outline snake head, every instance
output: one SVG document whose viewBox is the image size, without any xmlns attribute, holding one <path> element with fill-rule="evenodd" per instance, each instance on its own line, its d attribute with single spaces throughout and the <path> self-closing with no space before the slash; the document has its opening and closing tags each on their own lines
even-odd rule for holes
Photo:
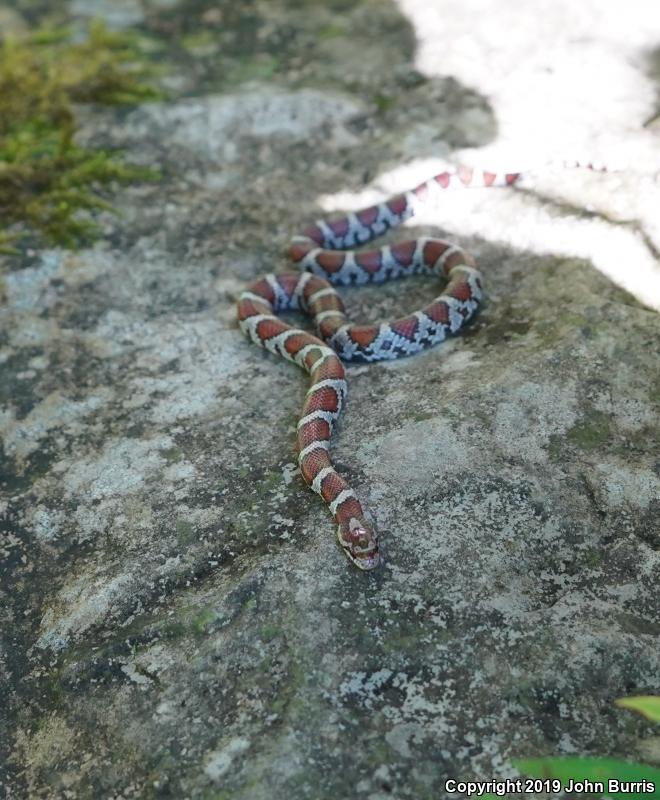
<svg viewBox="0 0 660 800">
<path fill-rule="evenodd" d="M 338 540 L 348 557 L 359 569 L 366 571 L 374 569 L 379 563 L 379 553 L 378 538 L 372 525 L 365 518 L 359 517 L 340 523 L 338 527 Z"/>
</svg>

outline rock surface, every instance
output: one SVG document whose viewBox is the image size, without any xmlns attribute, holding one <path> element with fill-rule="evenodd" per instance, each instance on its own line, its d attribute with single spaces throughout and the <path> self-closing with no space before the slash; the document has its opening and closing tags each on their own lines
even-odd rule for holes
<svg viewBox="0 0 660 800">
<path fill-rule="evenodd" d="M 77 254 L 54 249 L 5 260 L 0 359 L 1 525 L 0 749 L 7 797 L 72 798 L 443 798 L 445 778 L 513 777 L 515 756 L 578 752 L 660 760 L 650 726 L 611 706 L 619 695 L 660 692 L 658 365 L 660 291 L 658 154 L 658 48 L 648 2 L 556 4 L 541 17 L 521 0 L 493 7 L 486 0 L 314 2 L 72 2 L 66 10 L 72 24 L 98 14 L 117 27 L 136 27 L 159 42 L 172 99 L 130 111 L 80 110 L 86 142 L 125 148 L 132 158 L 161 168 L 162 183 L 120 190 L 121 219 L 107 215 L 104 241 Z M 322 213 L 351 208 L 415 184 L 454 159 L 485 166 L 523 154 L 536 164 L 572 148 L 630 162 L 629 172 L 608 174 L 547 170 L 529 189 L 457 193 L 394 238 L 422 232 L 456 238 L 475 254 L 487 277 L 488 306 L 465 336 L 408 361 L 349 369 L 350 401 L 333 452 L 382 531 L 386 564 L 374 575 L 357 574 L 336 547 L 332 519 L 295 471 L 294 429 L 307 378 L 291 365 L 247 343 L 234 324 L 234 301 L 242 286 L 266 271 L 287 268 L 282 252 L 289 235 Z M 387 318 L 419 305 L 435 288 L 413 281 L 345 293 L 354 318 Z M 39 2 L 0 6 L 16 28 L 39 21 Z"/>
</svg>

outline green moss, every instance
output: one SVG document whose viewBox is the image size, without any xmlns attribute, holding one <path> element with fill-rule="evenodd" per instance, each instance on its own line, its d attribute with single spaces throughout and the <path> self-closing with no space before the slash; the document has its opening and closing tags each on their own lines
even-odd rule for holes
<svg viewBox="0 0 660 800">
<path fill-rule="evenodd" d="M 434 418 L 435 414 L 428 412 L 413 412 L 409 417 L 412 421 L 417 422 L 423 422 L 428 420 Z"/>
<path fill-rule="evenodd" d="M 43 691 L 48 697 L 52 708 L 59 706 L 63 702 L 64 694 L 64 689 L 62 681 L 62 670 L 56 667 L 52 672 L 48 674 L 43 683 Z"/>
<path fill-rule="evenodd" d="M 174 621 L 169 621 L 164 624 L 162 628 L 162 635 L 164 639 L 171 640 L 176 640 L 181 638 L 186 635 L 187 629 L 184 623 L 175 619 Z"/>
<path fill-rule="evenodd" d="M 587 318 L 582 314 L 570 312 L 562 314 L 558 317 L 557 322 L 563 330 L 576 329 L 581 328 L 587 325 Z"/>
<path fill-rule="evenodd" d="M 190 522 L 180 517 L 176 522 L 175 527 L 178 540 L 180 544 L 187 544 L 194 540 L 195 536 L 195 526 Z"/>
<path fill-rule="evenodd" d="M 232 791 L 221 791 L 209 790 L 202 795 L 202 800 L 231 800 L 236 797 L 235 793 Z"/>
<path fill-rule="evenodd" d="M 280 633 L 280 628 L 276 625 L 271 623 L 267 623 L 259 627 L 259 635 L 262 641 L 266 643 L 272 640 Z"/>
<path fill-rule="evenodd" d="M 183 452 L 180 448 L 176 447 L 172 447 L 161 451 L 162 455 L 169 464 L 181 462 L 184 458 Z"/>
<path fill-rule="evenodd" d="M 181 39 L 182 46 L 189 52 L 194 55 L 202 56 L 215 54 L 219 47 L 219 41 L 217 33 L 212 30 L 204 30 L 183 36 Z"/>
<path fill-rule="evenodd" d="M 5 226 L 17 226 L 20 232 L 10 236 L 8 230 L 0 231 L 0 247 L 7 251 L 11 242 L 29 231 L 39 234 L 45 243 L 73 247 L 98 235 L 99 230 L 88 212 L 113 209 L 98 193 L 102 186 L 154 178 L 153 171 L 125 162 L 119 154 L 80 147 L 74 143 L 76 128 L 74 103 L 94 103 L 106 105 L 131 104 L 156 98 L 159 94 L 147 80 L 154 72 L 146 63 L 135 38 L 129 34 L 111 32 L 99 23 L 93 23 L 84 41 L 71 42 L 67 30 L 40 30 L 21 40 L 6 39 L 0 42 L 0 218 Z"/>
<path fill-rule="evenodd" d="M 233 69 L 228 70 L 226 78 L 228 84 L 234 85 L 250 81 L 262 81 L 271 78 L 279 68 L 279 64 L 276 58 L 269 54 L 263 53 L 253 58 L 247 58 L 237 63 Z"/>
<path fill-rule="evenodd" d="M 603 559 L 601 552 L 594 548 L 591 548 L 582 555 L 582 561 L 586 566 L 591 568 L 595 568 L 599 567 L 602 563 Z"/>
<path fill-rule="evenodd" d="M 385 740 L 374 737 L 366 742 L 365 753 L 366 759 L 369 764 L 376 768 L 382 764 L 388 763 L 392 758 L 392 750 L 390 746 Z M 414 795 L 417 797 L 420 795 Z"/>
<path fill-rule="evenodd" d="M 344 37 L 347 33 L 347 27 L 343 24 L 331 23 L 323 26 L 318 30 L 318 38 L 321 40 L 325 40 Z"/>
<path fill-rule="evenodd" d="M 254 487 L 257 494 L 260 498 L 268 494 L 278 487 L 279 484 L 283 482 L 283 473 L 275 470 L 269 470 L 259 479 L 255 480 Z M 254 503 L 251 510 L 258 504 Z"/>
<path fill-rule="evenodd" d="M 205 633 L 208 626 L 217 619 L 217 615 L 215 611 L 212 607 L 204 609 L 192 620 L 191 627 L 194 632 L 201 635 Z"/>
<path fill-rule="evenodd" d="M 390 95 L 380 93 L 374 96 L 374 102 L 378 111 L 381 113 L 385 113 L 395 106 L 397 101 L 396 98 Z"/>
<path fill-rule="evenodd" d="M 610 422 L 608 416 L 602 412 L 595 410 L 591 410 L 584 418 L 570 429 L 567 434 L 567 438 L 581 449 L 588 450 L 594 449 L 608 439 L 610 432 Z"/>
<path fill-rule="evenodd" d="M 651 402 L 660 404 L 660 381 L 655 381 L 652 385 L 649 391 L 649 398 Z"/>
<path fill-rule="evenodd" d="M 564 455 L 563 438 L 556 434 L 552 434 L 549 438 L 547 449 L 548 455 L 550 459 L 553 463 L 557 463 L 563 459 Z"/>
</svg>

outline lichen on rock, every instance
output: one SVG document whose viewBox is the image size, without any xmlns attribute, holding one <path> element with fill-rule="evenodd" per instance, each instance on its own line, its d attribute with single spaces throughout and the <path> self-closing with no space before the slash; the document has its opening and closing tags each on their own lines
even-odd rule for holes
<svg viewBox="0 0 660 800">
<path fill-rule="evenodd" d="M 634 298 L 605 267 L 621 252 L 627 277 L 640 262 L 654 265 L 660 187 L 630 174 L 558 173 L 531 189 L 455 193 L 387 241 L 437 234 L 465 245 L 483 269 L 487 303 L 466 334 L 409 360 L 348 368 L 349 398 L 332 453 L 376 521 L 383 543 L 384 565 L 368 576 L 351 569 L 336 544 L 331 516 L 297 473 L 293 439 L 308 379 L 296 366 L 247 342 L 235 324 L 235 301 L 242 288 L 264 273 L 290 268 L 282 252 L 292 232 L 336 210 L 353 210 L 413 185 L 439 166 L 498 145 L 502 131 L 521 147 L 533 125 L 583 113 L 582 70 L 563 89 L 562 104 L 514 125 L 523 98 L 555 85 L 547 68 L 589 52 L 597 65 L 635 75 L 640 95 L 589 106 L 588 144 L 605 128 L 638 149 L 657 147 L 650 129 L 635 126 L 654 88 L 630 50 L 649 44 L 638 0 L 613 31 L 600 3 L 544 10 L 503 3 L 496 20 L 484 0 L 441 3 L 326 0 L 231 3 L 227 0 L 76 1 L 63 4 L 64 22 L 79 32 L 96 12 L 110 25 L 157 39 L 172 96 L 132 108 L 91 104 L 75 107 L 76 148 L 124 151 L 127 161 L 162 172 L 162 181 L 128 183 L 111 199 L 123 216 L 101 215 L 103 236 L 75 252 L 33 240 L 3 262 L 5 303 L 0 310 L 0 777 L 14 798 L 127 798 L 445 800 L 445 778 L 511 777 L 513 758 L 550 753 L 652 754 L 652 728 L 611 708 L 613 697 L 659 691 L 659 627 L 658 317 L 649 297 Z M 351 319 L 392 319 L 436 296 L 441 286 L 421 278 L 344 292 Z M 16 31 L 39 24 L 45 3 L 21 0 L 12 15 Z"/>
</svg>

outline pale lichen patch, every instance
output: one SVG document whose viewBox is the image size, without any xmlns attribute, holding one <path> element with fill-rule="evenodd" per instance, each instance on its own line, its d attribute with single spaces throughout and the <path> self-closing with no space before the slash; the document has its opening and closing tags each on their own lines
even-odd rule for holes
<svg viewBox="0 0 660 800">
<path fill-rule="evenodd" d="M 536 383 L 517 379 L 513 374 L 509 373 L 510 389 L 498 404 L 493 421 L 495 438 L 498 446 L 505 454 L 515 457 L 523 457 L 526 461 L 544 463 L 547 459 L 546 448 L 551 436 L 564 433 L 575 421 L 577 414 L 577 402 L 574 396 L 575 387 Z"/>
</svg>

